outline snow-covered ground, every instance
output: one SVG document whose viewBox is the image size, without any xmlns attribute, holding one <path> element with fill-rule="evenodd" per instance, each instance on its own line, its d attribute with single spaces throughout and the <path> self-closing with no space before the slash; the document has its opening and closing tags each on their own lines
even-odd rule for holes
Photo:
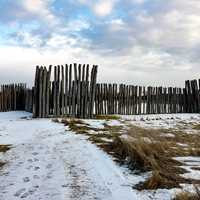
<svg viewBox="0 0 200 200">
<path fill-rule="evenodd" d="M 5 154 L 0 154 L 0 160 L 4 160 L 8 162 L 0 171 L 0 200 L 13 200 L 17 199 L 40 200 L 91 200 L 95 199 L 110 200 L 123 200 L 121 199 L 131 200 L 138 199 L 135 192 L 131 188 L 131 186 L 125 176 L 123 169 L 116 165 L 109 156 L 101 151 L 94 145 L 88 142 L 84 136 L 76 135 L 67 130 L 62 124 L 54 123 L 49 119 L 31 119 L 30 114 L 23 112 L 8 112 L 6 113 L 0 113 L 0 144 L 12 144 L 12 149 Z"/>
<path fill-rule="evenodd" d="M 0 200 L 15 200 L 19 199 L 36 200 L 91 200 L 95 199 L 102 200 L 148 200 L 152 199 L 163 200 L 170 200 L 175 190 L 159 190 L 150 192 L 146 191 L 140 192 L 132 189 L 132 186 L 140 181 L 144 181 L 144 176 L 133 174 L 127 168 L 117 165 L 112 158 L 87 140 L 87 136 L 77 135 L 68 130 L 63 124 L 53 122 L 49 119 L 32 119 L 30 114 L 25 112 L 7 112 L 5 113 L 0 113 L 0 144 L 11 144 L 13 148 L 4 154 L 0 153 L 0 161 L 6 161 L 7 163 L 0 171 Z M 145 127 L 163 127 L 167 128 L 176 127 L 178 122 L 199 122 L 200 115 L 196 114 L 180 114 L 175 115 L 122 116 L 122 120 L 130 120 L 126 122 Z M 110 121 L 100 120 L 88 120 L 86 121 L 91 127 L 102 128 L 104 123 L 115 126 L 122 124 L 117 120 Z M 194 176 L 192 171 L 185 176 Z M 184 161 L 182 157 L 177 159 Z"/>
</svg>

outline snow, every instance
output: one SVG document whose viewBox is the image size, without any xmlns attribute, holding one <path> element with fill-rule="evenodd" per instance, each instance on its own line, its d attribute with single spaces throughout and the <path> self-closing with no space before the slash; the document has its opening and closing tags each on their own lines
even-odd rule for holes
<svg viewBox="0 0 200 200">
<path fill-rule="evenodd" d="M 173 128 L 177 128 L 177 123 L 181 122 L 180 126 L 184 126 L 184 123 L 195 123 L 200 121 L 200 114 L 192 114 L 189 113 L 185 114 L 159 114 L 141 115 L 125 115 L 120 117 L 124 120 L 128 120 L 129 122 L 129 123 L 147 128 L 169 128 L 167 129 Z M 188 132 L 192 131 L 191 132 L 193 135 L 193 131 L 189 130 L 188 131 Z"/>
<path fill-rule="evenodd" d="M 143 174 L 136 174 L 125 166 L 120 166 L 114 162 L 110 156 L 88 141 L 88 137 L 81 135 L 72 133 L 67 127 L 60 123 L 55 123 L 48 119 L 32 119 L 31 114 L 24 112 L 6 112 L 0 114 L 0 144 L 11 144 L 12 148 L 6 154 L 0 153 L 0 160 L 7 161 L 7 163 L 0 171 L 0 200 L 16 200 L 20 199 L 35 200 L 91 200 L 95 199 L 104 200 L 119 200 L 123 199 L 130 200 L 138 199 L 147 200 L 153 199 L 162 200 L 170 200 L 175 193 L 181 190 L 175 189 L 168 190 L 164 189 L 149 191 L 138 191 L 133 189 L 133 186 L 144 180 L 149 176 L 151 172 Z M 187 122 L 198 123 L 200 119 L 200 114 L 171 114 L 169 115 L 151 115 L 129 116 L 121 116 L 121 120 L 83 120 L 91 127 L 99 129 L 103 129 L 105 123 L 111 126 L 125 126 L 129 123 L 149 128 L 175 128 L 180 121 L 182 123 Z M 200 164 L 200 157 L 178 157 L 177 159 L 183 163 L 183 167 L 189 171 L 183 177 L 200 179 L 200 171 L 192 169 Z M 170 133 L 162 135 L 166 137 L 175 137 Z M 184 184 L 182 188 L 187 189 L 192 186 Z M 121 137 L 127 137 L 125 134 Z M 181 143 L 179 145 L 186 145 Z M 148 138 L 143 139 L 148 140 Z"/>
<path fill-rule="evenodd" d="M 66 129 L 62 124 L 51 122 L 51 119 L 31 119 L 30 114 L 23 112 L 9 112 L 5 113 L 0 113 L 0 138 L 1 144 L 12 144 L 12 149 L 5 154 L 1 154 L 0 159 L 5 160 L 8 162 L 0 171 L 0 200 L 15 200 L 19 199 L 38 200 L 64 200 L 68 199 L 85 200 L 95 199 L 112 200 L 119 200 L 123 199 L 130 200 L 138 199 L 136 192 L 132 190 L 131 185 L 124 173 L 124 169 L 116 164 L 109 156 L 88 141 L 84 136 L 74 134 Z"/>
<path fill-rule="evenodd" d="M 199 167 L 200 165 L 200 157 L 195 157 L 189 156 L 191 157 L 176 157 L 175 159 L 183 163 L 182 169 L 183 168 L 188 172 L 181 175 L 185 178 L 190 178 L 196 180 L 200 180 L 200 170 L 195 170 L 195 167 Z"/>
<path fill-rule="evenodd" d="M 89 127 L 95 128 L 98 129 L 103 129 L 104 127 L 104 122 L 105 124 L 106 120 L 93 120 L 89 119 L 91 120 L 83 120 L 85 123 L 89 125 Z"/>
</svg>

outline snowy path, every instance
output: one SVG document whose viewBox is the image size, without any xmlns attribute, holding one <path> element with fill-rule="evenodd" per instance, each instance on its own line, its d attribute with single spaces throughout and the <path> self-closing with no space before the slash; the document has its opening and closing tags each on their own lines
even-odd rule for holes
<svg viewBox="0 0 200 200">
<path fill-rule="evenodd" d="M 5 160 L 9 162 L 0 171 L 0 200 L 13 200 L 17 199 L 40 200 L 91 200 L 95 199 L 110 200 L 123 200 L 121 199 L 131 200 L 138 199 L 128 183 L 119 167 L 111 160 L 109 156 L 105 154 L 90 143 L 82 136 L 73 134 L 69 131 L 65 131 L 65 127 L 61 124 L 54 123 L 47 119 L 27 119 L 21 118 L 29 114 L 22 112 L 11 112 L 7 113 L 0 113 L 0 144 L 12 144 L 13 148 L 4 155 L 0 153 L 0 160 Z"/>
</svg>

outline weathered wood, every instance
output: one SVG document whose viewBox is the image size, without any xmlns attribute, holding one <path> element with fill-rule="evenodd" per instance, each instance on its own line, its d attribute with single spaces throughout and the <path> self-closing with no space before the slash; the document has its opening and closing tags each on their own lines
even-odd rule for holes
<svg viewBox="0 0 200 200">
<path fill-rule="evenodd" d="M 77 91 L 76 85 L 77 87 L 76 81 L 73 81 L 72 84 L 72 115 L 70 116 L 75 117 L 76 117 L 76 101 L 75 103 L 76 99 Z"/>
<path fill-rule="evenodd" d="M 68 90 L 69 82 L 69 74 L 68 76 L 69 72 L 68 74 L 69 69 L 68 71 L 68 66 L 66 63 L 65 68 L 65 114 L 68 115 L 69 114 L 68 110 L 69 112 L 68 108 L 69 100 L 69 88 Z"/>
<path fill-rule="evenodd" d="M 39 84 L 39 76 L 40 70 L 38 65 L 36 68 L 35 78 L 34 85 L 34 90 L 33 105 L 33 117 L 38 117 L 38 112 L 39 108 L 38 110 L 39 98 L 38 90 L 39 86 L 38 88 Z M 14 107 L 16 110 L 16 85 L 13 87 L 15 87 L 14 96 Z"/>
<path fill-rule="evenodd" d="M 65 114 L 65 102 L 64 87 L 64 78 L 65 80 L 64 71 L 64 67 L 65 66 L 61 65 L 61 78 L 62 76 L 61 83 L 61 115 L 64 116 Z"/>
<path fill-rule="evenodd" d="M 70 64 L 69 69 L 69 116 L 72 116 L 72 64 Z"/>
<path fill-rule="evenodd" d="M 42 85 L 43 83 L 42 94 L 42 117 L 47 117 L 46 108 L 47 102 L 47 98 L 46 100 L 47 96 L 47 87 L 46 89 L 47 83 L 47 71 L 46 67 L 44 67 L 43 72 L 43 78 Z"/>
<path fill-rule="evenodd" d="M 57 114 L 57 95 L 56 97 L 57 93 L 57 88 L 56 84 L 57 80 L 57 68 L 58 67 L 54 66 L 54 74 L 53 89 L 53 115 L 56 116 Z"/>
<path fill-rule="evenodd" d="M 51 87 L 51 71 L 52 67 L 50 64 L 47 74 L 47 81 L 46 85 L 47 83 L 46 87 L 47 91 L 46 104 L 46 116 L 49 116 L 50 112 L 50 95 L 51 91 L 50 93 Z"/>
<path fill-rule="evenodd" d="M 41 119 L 42 115 L 42 104 L 43 106 L 42 101 L 43 87 L 43 69 L 44 68 L 40 67 L 39 80 L 39 116 Z"/>
<path fill-rule="evenodd" d="M 56 108 L 57 106 L 57 111 L 56 115 L 59 116 L 60 116 L 61 110 L 60 101 L 61 97 L 60 99 L 61 94 L 60 87 L 60 65 L 58 65 L 57 68 L 57 84 L 56 82 L 57 88 L 57 103 Z"/>
</svg>

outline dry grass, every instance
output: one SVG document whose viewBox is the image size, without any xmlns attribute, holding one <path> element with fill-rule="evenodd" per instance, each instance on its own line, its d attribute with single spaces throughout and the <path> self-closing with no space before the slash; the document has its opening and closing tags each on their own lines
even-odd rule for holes
<svg viewBox="0 0 200 200">
<path fill-rule="evenodd" d="M 200 146 L 199 148 L 200 135 L 196 134 L 188 134 L 184 132 L 170 129 L 146 129 L 139 127 L 135 126 L 131 126 L 129 130 L 126 133 L 126 137 L 122 137 L 116 138 L 113 144 L 113 149 L 118 157 L 126 163 L 128 159 L 128 163 L 130 167 L 136 169 L 141 172 L 148 171 L 152 171 L 152 175 L 149 179 L 142 183 L 136 186 L 136 188 L 141 190 L 146 189 L 170 188 L 179 187 L 181 183 L 187 183 L 191 184 L 195 183 L 200 183 L 200 181 L 189 179 L 184 179 L 181 175 L 186 172 L 183 168 L 179 167 L 183 164 L 173 158 L 179 156 L 200 156 Z"/>
<path fill-rule="evenodd" d="M 11 147 L 10 145 L 0 145 L 0 153 L 4 153 L 8 151 Z M 0 170 L 6 163 L 5 162 L 1 162 L 0 160 Z"/>
<path fill-rule="evenodd" d="M 95 119 L 104 120 L 120 120 L 120 117 L 115 115 L 97 115 L 96 114 Z"/>
<path fill-rule="evenodd" d="M 90 125 L 86 123 L 79 119 L 62 119 L 61 122 L 62 123 L 66 126 L 68 126 L 70 130 L 78 134 L 88 134 L 90 130 L 91 131 L 92 130 L 97 132 L 101 131 L 105 131 L 105 129 L 96 128 L 88 126 Z"/>
<path fill-rule="evenodd" d="M 182 175 L 187 171 L 179 166 L 184 164 L 174 159 L 174 157 L 181 156 L 200 156 L 200 148 L 199 144 L 200 138 L 200 134 L 186 134 L 185 129 L 147 129 L 131 125 L 124 130 L 124 126 L 110 126 L 105 123 L 103 128 L 95 128 L 81 120 L 75 119 L 63 119 L 61 122 L 68 126 L 70 130 L 78 134 L 85 134 L 91 142 L 94 143 L 108 153 L 112 155 L 119 162 L 128 164 L 130 168 L 139 173 L 144 172 L 151 171 L 152 175 L 144 182 L 134 187 L 140 190 L 146 189 L 171 188 L 180 187 L 180 183 L 199 184 L 200 180 L 185 179 Z M 199 169 L 193 169 L 198 171 Z"/>
<path fill-rule="evenodd" d="M 77 119 L 65 119 L 67 118 L 61 120 L 61 121 L 64 125 L 69 127 L 69 131 L 70 130 L 77 134 L 82 134 L 88 136 L 88 140 L 89 140 L 93 143 L 94 143 L 101 148 L 107 152 L 111 154 L 114 153 L 109 150 L 112 145 L 112 144 L 115 139 L 115 138 L 119 137 L 123 128 L 122 126 L 110 126 L 105 123 L 103 124 L 103 128 L 96 128 L 89 126 L 90 125 L 86 123 L 81 120 Z M 91 131 L 93 131 L 92 133 L 91 135 Z"/>
<path fill-rule="evenodd" d="M 200 130 L 200 124 L 194 124 L 193 127 L 193 129 L 198 130 Z"/>
<path fill-rule="evenodd" d="M 0 145 L 0 152 L 4 153 L 8 151 L 9 149 L 10 151 L 11 146 L 9 145 Z"/>
<path fill-rule="evenodd" d="M 200 190 L 196 185 L 195 189 L 195 193 L 194 191 L 193 193 L 184 191 L 180 193 L 178 193 L 174 199 L 175 200 L 200 200 Z"/>
</svg>

